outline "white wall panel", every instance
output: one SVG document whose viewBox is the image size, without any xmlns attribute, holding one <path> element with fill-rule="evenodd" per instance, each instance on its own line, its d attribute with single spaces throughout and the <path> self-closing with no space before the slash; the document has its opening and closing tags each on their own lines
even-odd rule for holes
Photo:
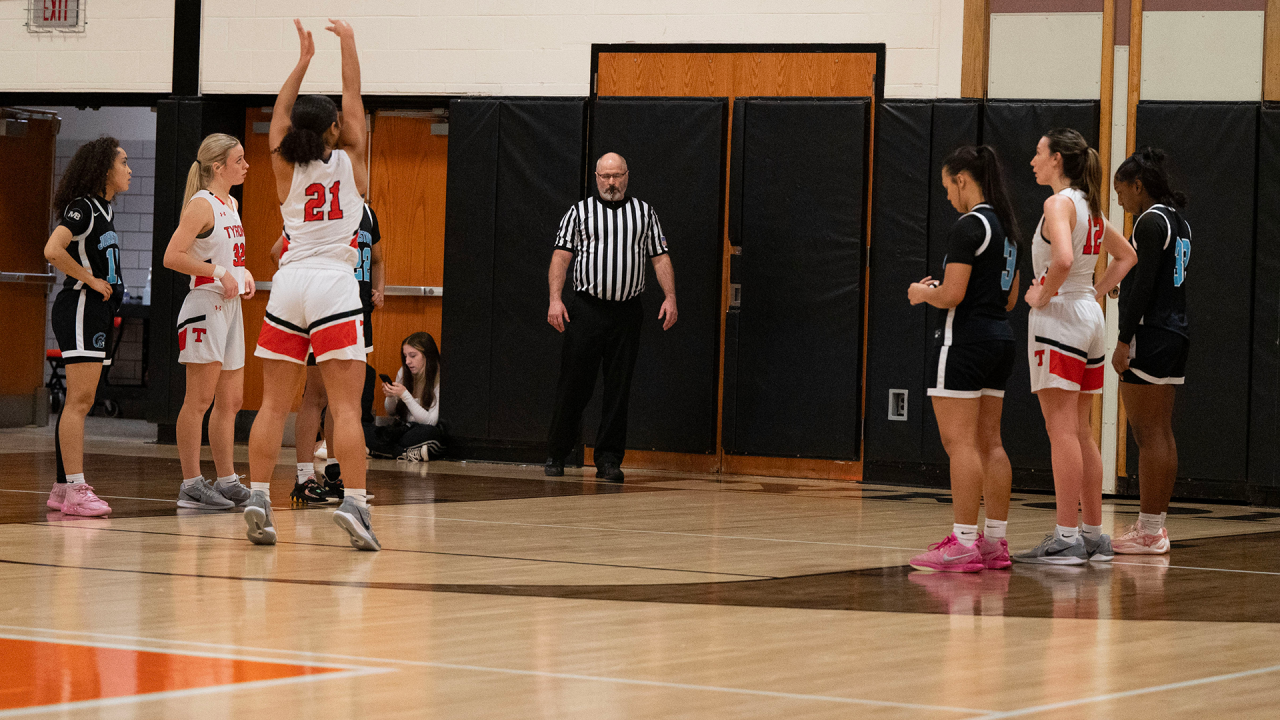
<svg viewBox="0 0 1280 720">
<path fill-rule="evenodd" d="M 1001 13 L 992 14 L 988 94 L 994 98 L 1062 99 L 1099 99 L 1101 90 L 1102 13 Z"/>
<path fill-rule="evenodd" d="M 1142 100 L 1243 101 L 1260 101 L 1262 90 L 1264 16 L 1263 11 L 1164 11 L 1144 13 L 1143 26 L 1141 95 Z"/>
<path fill-rule="evenodd" d="M 171 0 L 99 0 L 87 3 L 87 20 L 85 33 L 28 33 L 25 27 L 27 0 L 0 1 L 0 91 L 169 92 L 171 88 L 174 4 Z"/>
<path fill-rule="evenodd" d="M 318 47 L 303 92 L 338 92 L 338 41 L 323 30 L 326 17 L 347 16 L 355 27 L 362 60 L 364 92 L 382 94 L 461 93 L 583 95 L 590 92 L 590 45 L 601 43 L 886 43 L 886 95 L 892 97 L 947 97 L 959 95 L 963 0 L 701 0 L 645 0 L 608 4 L 585 0 L 481 0 L 465 3 L 436 0 L 391 0 L 356 4 L 330 0 L 205 0 L 202 39 L 202 90 L 206 93 L 275 93 L 297 57 L 297 43 L 291 20 L 298 15 L 313 33 Z"/>
</svg>

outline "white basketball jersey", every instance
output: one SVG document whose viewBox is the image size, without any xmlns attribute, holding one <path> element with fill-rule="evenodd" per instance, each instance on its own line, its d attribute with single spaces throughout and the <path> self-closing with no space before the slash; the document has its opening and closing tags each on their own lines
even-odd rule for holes
<svg viewBox="0 0 1280 720">
<path fill-rule="evenodd" d="M 245 238 L 240 216 L 235 208 L 227 204 L 208 190 L 201 190 L 193 195 L 192 200 L 202 199 L 208 202 L 213 210 L 214 226 L 209 235 L 203 238 L 197 237 L 189 253 L 198 260 L 211 262 L 224 268 L 236 280 L 240 295 L 245 292 Z M 193 277 L 190 281 L 190 289 L 203 289 L 222 294 L 222 284 L 211 277 Z"/>
<path fill-rule="evenodd" d="M 286 236 L 279 266 L 310 260 L 321 266 L 339 266 L 351 271 L 358 257 L 356 237 L 363 213 L 363 199 L 357 188 L 352 164 L 346 152 L 335 148 L 327 161 L 320 160 L 294 165 L 292 182 L 288 196 L 281 208 Z"/>
<path fill-rule="evenodd" d="M 1076 212 L 1076 223 L 1072 235 L 1073 263 L 1067 278 L 1058 290 L 1059 295 L 1087 293 L 1093 295 L 1093 275 L 1098 255 L 1102 250 L 1102 243 L 1105 227 L 1101 218 L 1095 218 L 1090 215 L 1086 194 L 1075 187 L 1069 187 L 1058 193 L 1074 201 Z M 1033 269 L 1037 282 L 1042 282 L 1052 259 L 1051 243 L 1043 234 L 1043 215 L 1035 232 L 1032 247 Z"/>
</svg>

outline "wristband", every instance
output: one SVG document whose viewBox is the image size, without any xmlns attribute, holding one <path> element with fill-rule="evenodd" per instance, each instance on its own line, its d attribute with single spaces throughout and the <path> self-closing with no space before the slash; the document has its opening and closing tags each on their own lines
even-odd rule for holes
<svg viewBox="0 0 1280 720">
<path fill-rule="evenodd" d="M 221 280 L 226 273 L 226 268 L 219 265 L 215 264 L 214 269 L 212 276 L 215 280 Z"/>
</svg>

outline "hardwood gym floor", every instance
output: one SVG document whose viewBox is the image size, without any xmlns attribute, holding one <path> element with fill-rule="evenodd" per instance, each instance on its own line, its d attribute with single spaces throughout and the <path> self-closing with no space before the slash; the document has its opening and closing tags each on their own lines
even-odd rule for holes
<svg viewBox="0 0 1280 720">
<path fill-rule="evenodd" d="M 1118 557 L 1111 567 L 1027 568 L 962 576 L 915 573 L 904 562 L 948 529 L 947 494 L 845 483 L 631 471 L 624 486 L 597 483 L 586 473 L 546 479 L 539 468 L 457 463 L 371 463 L 370 482 L 381 554 L 356 553 L 325 509 L 275 510 L 282 543 L 272 549 L 249 545 L 238 513 L 203 513 L 176 509 L 177 453 L 95 422 L 86 465 L 90 481 L 116 511 L 109 519 L 68 518 L 43 507 L 53 472 L 50 430 L 0 431 L 0 716 L 147 718 L 855 718 L 1271 718 L 1280 704 L 1280 514 L 1233 506 L 1178 504 L 1168 521 L 1175 548 L 1167 558 Z M 1016 493 L 1009 542 L 1017 550 L 1033 544 L 1052 526 L 1051 498 Z M 1120 528 L 1136 518 L 1136 502 L 1108 502 L 1105 523 Z"/>
</svg>

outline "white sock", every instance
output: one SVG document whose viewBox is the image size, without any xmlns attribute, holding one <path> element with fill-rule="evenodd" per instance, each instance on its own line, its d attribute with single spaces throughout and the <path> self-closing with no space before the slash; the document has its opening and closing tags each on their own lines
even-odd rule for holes
<svg viewBox="0 0 1280 720">
<path fill-rule="evenodd" d="M 360 507 L 367 507 L 366 490 L 362 488 L 361 489 L 345 488 L 344 493 L 344 499 L 349 498 L 353 499 Z"/>
<path fill-rule="evenodd" d="M 1061 540 L 1074 543 L 1079 536 L 1079 529 L 1076 527 L 1065 527 L 1058 524 L 1055 528 L 1056 537 Z"/>
<path fill-rule="evenodd" d="M 188 488 L 195 487 L 199 482 L 203 480 L 203 476 L 196 476 L 191 478 L 187 478 L 183 480 L 183 486 Z"/>
<path fill-rule="evenodd" d="M 972 547 L 977 540 L 978 536 L 977 524 L 970 525 L 955 523 L 953 525 L 953 534 L 964 547 Z"/>
<path fill-rule="evenodd" d="M 83 473 L 77 473 L 75 474 L 70 474 L 66 475 L 66 479 L 68 484 L 79 484 L 85 483 L 85 478 Z"/>
<path fill-rule="evenodd" d="M 1139 520 L 1143 527 L 1144 532 L 1148 534 L 1156 535 L 1160 534 L 1165 522 L 1165 514 L 1149 514 L 1139 512 Z"/>
<path fill-rule="evenodd" d="M 1006 537 L 1007 525 L 1007 521 L 993 520 L 988 518 L 985 522 L 984 534 L 987 539 L 995 541 Z"/>
<path fill-rule="evenodd" d="M 227 476 L 221 476 L 216 479 L 216 487 L 227 487 L 237 483 L 239 476 L 235 474 L 232 474 Z"/>
<path fill-rule="evenodd" d="M 296 483 L 300 484 L 304 482 L 310 477 L 314 477 L 314 463 L 307 462 L 309 463 L 297 463 L 296 479 Z"/>
<path fill-rule="evenodd" d="M 1082 522 L 1081 529 L 1083 536 L 1091 541 L 1097 541 L 1103 536 L 1101 524 L 1096 526 L 1083 523 Z"/>
<path fill-rule="evenodd" d="M 250 486 L 250 490 L 261 490 L 266 493 L 269 498 L 270 492 L 270 482 L 261 482 L 251 481 Z"/>
</svg>

